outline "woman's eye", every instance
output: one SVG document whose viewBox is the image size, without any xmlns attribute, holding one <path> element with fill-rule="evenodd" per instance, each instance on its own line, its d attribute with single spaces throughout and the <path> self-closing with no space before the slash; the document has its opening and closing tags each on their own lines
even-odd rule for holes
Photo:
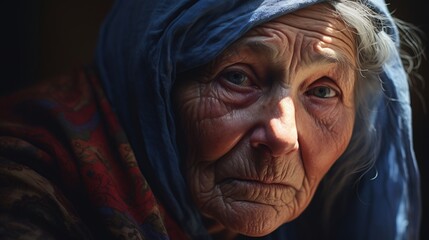
<svg viewBox="0 0 429 240">
<path fill-rule="evenodd" d="M 325 86 L 318 86 L 313 88 L 308 91 L 307 92 L 308 95 L 312 95 L 319 98 L 331 98 L 337 96 L 337 92 L 333 89 L 329 87 Z"/>
<path fill-rule="evenodd" d="M 245 86 L 250 84 L 248 76 L 244 73 L 240 71 L 230 71 L 223 74 L 223 78 L 227 81 L 233 84 L 238 85 Z"/>
</svg>

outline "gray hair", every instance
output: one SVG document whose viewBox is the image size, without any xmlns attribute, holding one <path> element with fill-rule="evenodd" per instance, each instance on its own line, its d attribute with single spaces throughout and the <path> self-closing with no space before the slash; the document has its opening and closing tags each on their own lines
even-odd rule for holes
<svg viewBox="0 0 429 240">
<path fill-rule="evenodd" d="M 346 151 L 334 165 L 322 181 L 318 194 L 322 194 L 319 200 L 323 202 L 322 222 L 329 223 L 333 208 L 341 207 L 342 201 L 347 201 L 340 195 L 349 184 L 358 184 L 362 177 L 372 169 L 375 163 L 378 152 L 380 148 L 380 144 L 374 124 L 374 114 L 376 110 L 376 100 L 380 98 L 383 93 L 382 84 L 379 75 L 383 71 L 383 67 L 393 53 L 399 52 L 406 71 L 411 74 L 419 65 L 422 54 L 420 40 L 414 28 L 406 23 L 394 18 L 395 26 L 400 32 L 403 38 L 401 47 L 391 39 L 396 36 L 388 36 L 388 30 L 383 32 L 384 24 L 388 19 L 373 10 L 360 1 L 346 0 L 328 1 L 333 7 L 333 11 L 344 21 L 349 30 L 355 34 L 357 61 L 355 92 L 356 118 L 352 138 Z M 370 173 L 376 177 L 376 169 Z"/>
</svg>

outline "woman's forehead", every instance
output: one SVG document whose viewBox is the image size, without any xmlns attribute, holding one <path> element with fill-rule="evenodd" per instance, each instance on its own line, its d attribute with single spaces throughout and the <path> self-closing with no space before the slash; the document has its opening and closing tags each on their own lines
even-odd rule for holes
<svg viewBox="0 0 429 240">
<path fill-rule="evenodd" d="M 353 35 L 340 16 L 332 7 L 332 6 L 326 3 L 319 3 L 284 15 L 276 18 L 270 21 L 255 27 L 248 32 L 243 37 L 260 34 L 261 29 L 273 29 L 280 25 L 288 26 L 290 28 L 295 28 L 301 31 L 317 32 L 324 36 L 333 37 L 340 34 L 347 38 L 353 39 Z"/>
<path fill-rule="evenodd" d="M 253 53 L 273 59 L 286 52 L 289 57 L 302 57 L 302 62 L 311 59 L 321 61 L 344 63 L 352 67 L 356 66 L 356 49 L 354 36 L 341 19 L 332 9 L 330 5 L 326 4 L 317 4 L 280 17 L 252 29 L 226 50 L 222 55 L 232 55 L 249 51 Z"/>
</svg>

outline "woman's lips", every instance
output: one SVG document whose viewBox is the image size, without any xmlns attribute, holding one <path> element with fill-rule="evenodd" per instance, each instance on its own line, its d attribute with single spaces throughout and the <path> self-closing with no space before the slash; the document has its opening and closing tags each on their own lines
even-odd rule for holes
<svg viewBox="0 0 429 240">
<path fill-rule="evenodd" d="M 264 181 L 252 179 L 232 178 L 227 178 L 222 181 L 218 184 L 221 191 L 224 197 L 229 198 L 234 201 L 242 201 L 278 206 L 285 205 L 294 199 L 296 193 L 296 189 L 290 185 L 285 183 L 271 182 Z"/>
<path fill-rule="evenodd" d="M 273 181 L 261 180 L 252 179 L 238 178 L 227 178 L 221 182 L 227 183 L 238 182 L 242 182 L 243 184 L 247 184 L 264 187 L 280 187 L 278 188 L 285 187 L 293 187 L 286 183 L 277 182 Z"/>
</svg>

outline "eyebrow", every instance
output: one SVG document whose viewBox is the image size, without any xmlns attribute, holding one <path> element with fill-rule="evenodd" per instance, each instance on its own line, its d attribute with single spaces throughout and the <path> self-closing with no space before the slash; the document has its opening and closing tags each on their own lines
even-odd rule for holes
<svg viewBox="0 0 429 240">
<path fill-rule="evenodd" d="M 247 47 L 253 51 L 253 52 L 260 53 L 270 58 L 274 59 L 278 53 L 278 51 L 276 47 L 271 44 L 267 43 L 263 41 L 251 40 L 247 40 L 249 41 L 242 41 L 244 42 L 238 44 L 237 48 L 243 47 Z"/>
<path fill-rule="evenodd" d="M 233 58 L 240 57 L 243 50 L 247 48 L 253 53 L 253 58 L 257 55 L 262 55 L 262 58 L 270 59 L 274 61 L 279 53 L 277 46 L 258 39 L 247 39 L 237 42 L 226 49 L 222 55 L 218 58 L 216 62 L 221 62 L 225 60 Z M 352 73 L 356 71 L 356 65 L 351 62 L 345 55 L 342 51 L 336 51 L 334 55 L 314 51 L 310 54 L 310 62 L 302 61 L 304 64 L 304 66 L 309 66 L 317 64 L 334 64 L 336 67 L 335 73 L 340 77 L 335 79 L 348 79 L 348 70 L 353 69 Z M 348 82 L 350 81 L 339 81 L 339 83 L 349 85 Z"/>
</svg>

